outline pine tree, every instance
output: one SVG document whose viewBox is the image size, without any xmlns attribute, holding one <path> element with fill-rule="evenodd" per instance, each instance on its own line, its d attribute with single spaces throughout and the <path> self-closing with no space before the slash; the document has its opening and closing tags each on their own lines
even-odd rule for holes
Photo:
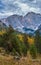
<svg viewBox="0 0 41 65">
<path fill-rule="evenodd" d="M 37 50 L 37 52 L 41 54 L 41 36 L 39 32 L 39 30 L 36 31 L 35 39 L 35 43 Z"/>
<path fill-rule="evenodd" d="M 29 48 L 29 44 L 28 41 L 27 34 L 26 35 L 25 33 L 23 38 L 26 50 L 25 49 L 26 53 L 26 55 Z"/>
</svg>

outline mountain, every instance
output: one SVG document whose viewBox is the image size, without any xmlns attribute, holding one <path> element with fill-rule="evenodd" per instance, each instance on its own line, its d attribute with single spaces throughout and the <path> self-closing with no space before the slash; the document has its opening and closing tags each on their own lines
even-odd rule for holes
<svg viewBox="0 0 41 65">
<path fill-rule="evenodd" d="M 27 24 L 28 26 L 29 27 L 35 30 L 37 29 L 41 22 L 41 15 L 40 14 L 32 13 L 34 12 L 29 12 L 28 15 L 27 13 L 25 17 L 24 15 L 24 18 L 26 23 L 25 27 Z"/>
<path fill-rule="evenodd" d="M 33 33 L 33 31 L 37 30 L 39 25 L 41 24 L 41 14 L 37 14 L 33 12 L 29 12 L 29 13 L 27 13 L 25 16 L 20 16 L 20 15 L 13 15 L 8 17 L 8 18 L 5 19 L 2 19 L 2 22 L 8 26 L 11 25 L 15 30 L 18 30 L 19 32 L 28 33 L 29 32 L 29 33 Z M 34 30 L 32 31 L 32 30 Z M 30 31 L 30 32 L 29 31 Z"/>
</svg>

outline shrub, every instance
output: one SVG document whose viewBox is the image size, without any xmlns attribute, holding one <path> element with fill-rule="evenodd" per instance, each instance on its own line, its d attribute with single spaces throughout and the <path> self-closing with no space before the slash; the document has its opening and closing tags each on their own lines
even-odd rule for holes
<svg viewBox="0 0 41 65">
<path fill-rule="evenodd" d="M 30 47 L 30 53 L 32 57 L 32 58 L 36 58 L 37 51 L 35 45 L 33 43 Z"/>
</svg>

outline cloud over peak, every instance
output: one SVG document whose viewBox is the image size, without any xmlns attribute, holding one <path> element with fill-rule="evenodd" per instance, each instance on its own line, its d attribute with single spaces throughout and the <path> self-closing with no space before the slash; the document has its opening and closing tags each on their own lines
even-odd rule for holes
<svg viewBox="0 0 41 65">
<path fill-rule="evenodd" d="M 41 0 L 0 0 L 0 18 L 3 18 L 11 15 L 16 14 L 24 15 L 29 12 L 32 11 L 32 12 L 41 13 Z"/>
</svg>

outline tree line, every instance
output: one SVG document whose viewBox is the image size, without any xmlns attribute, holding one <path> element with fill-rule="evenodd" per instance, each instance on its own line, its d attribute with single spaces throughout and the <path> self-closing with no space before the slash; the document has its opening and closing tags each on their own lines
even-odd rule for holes
<svg viewBox="0 0 41 65">
<path fill-rule="evenodd" d="M 18 55 L 23 56 L 21 55 L 26 56 L 27 56 L 28 51 L 30 51 L 31 56 L 34 58 L 36 58 L 37 54 L 37 53 L 41 54 L 41 36 L 38 30 L 35 32 L 34 40 L 35 38 L 34 44 L 30 45 L 29 46 L 28 39 L 28 35 L 27 34 L 23 34 L 23 42 L 21 42 L 19 38 L 17 36 L 15 32 L 15 30 L 12 30 L 14 29 L 10 26 L 6 32 L 7 33 L 5 33 L 2 35 L 0 35 L 0 47 L 3 47 L 7 53 L 12 53 L 14 55 Z"/>
</svg>

